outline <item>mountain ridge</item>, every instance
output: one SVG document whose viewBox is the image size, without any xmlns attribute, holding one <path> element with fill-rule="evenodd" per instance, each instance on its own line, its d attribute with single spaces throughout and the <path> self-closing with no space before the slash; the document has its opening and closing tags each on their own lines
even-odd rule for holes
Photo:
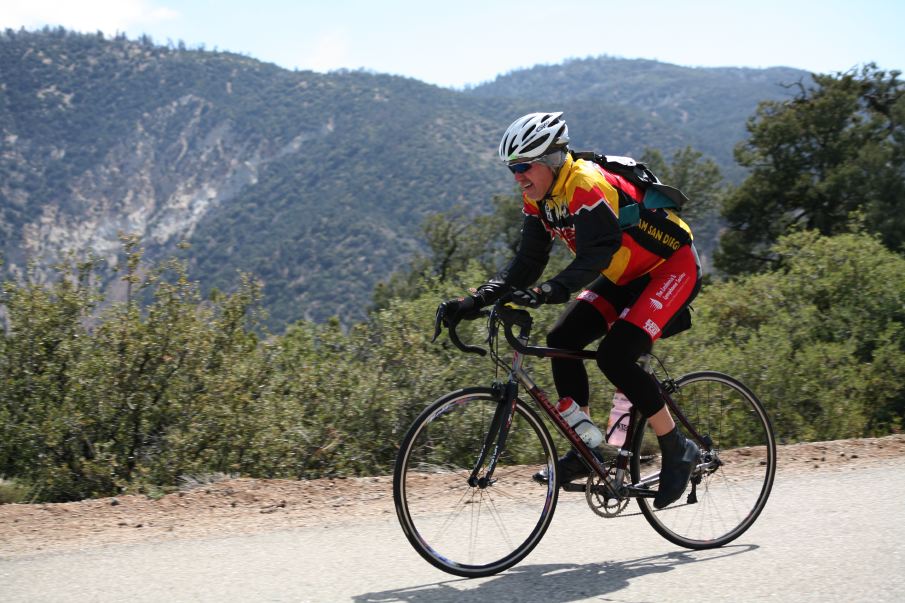
<svg viewBox="0 0 905 603">
<path fill-rule="evenodd" d="M 35 260 L 35 279 L 51 278 L 50 265 L 70 250 L 93 250 L 112 266 L 118 261 L 119 231 L 140 233 L 150 259 L 176 254 L 189 259 L 191 274 L 206 288 L 231 289 L 239 269 L 261 278 L 271 326 L 278 329 L 298 319 L 321 320 L 337 314 L 346 322 L 364 317 L 373 287 L 420 248 L 420 223 L 426 216 L 460 206 L 477 213 L 488 210 L 493 194 L 514 194 L 512 180 L 494 158 L 500 132 L 518 115 L 554 105 L 566 112 L 576 147 L 637 156 L 648 146 L 668 152 L 690 145 L 711 154 L 730 173 L 731 144 L 725 132 L 689 126 L 700 123 L 702 111 L 715 115 L 750 115 L 759 100 L 780 92 L 768 81 L 720 113 L 711 108 L 714 87 L 676 84 L 684 67 L 656 67 L 671 77 L 647 77 L 647 103 L 603 95 L 600 78 L 612 83 L 615 71 L 633 66 L 608 59 L 580 60 L 514 72 L 461 92 L 398 76 L 346 70 L 326 74 L 287 70 L 233 53 L 157 46 L 147 36 L 134 41 L 58 30 L 0 33 L 0 249 L 7 275 L 21 279 Z M 563 79 L 588 84 L 575 90 L 556 86 Z M 737 118 L 726 119 L 733 129 L 744 130 Z M 192 244 L 188 252 L 177 248 L 183 240 Z M 684 124 L 676 111 L 689 112 Z"/>
</svg>

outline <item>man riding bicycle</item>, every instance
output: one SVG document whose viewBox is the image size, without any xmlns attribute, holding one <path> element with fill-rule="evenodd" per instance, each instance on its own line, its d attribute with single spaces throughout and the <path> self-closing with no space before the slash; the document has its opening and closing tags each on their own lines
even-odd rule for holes
<svg viewBox="0 0 905 603">
<path fill-rule="evenodd" d="M 580 350 L 602 336 L 596 355 L 597 364 L 606 377 L 640 410 L 656 433 L 662 454 L 660 485 L 653 505 L 660 509 L 677 500 L 685 490 L 700 449 L 680 432 L 660 397 L 655 381 L 636 363 L 642 354 L 647 353 L 673 318 L 686 307 L 700 287 L 701 271 L 690 228 L 672 209 L 644 207 L 644 191 L 625 178 L 590 161 L 574 158 L 569 149 L 568 129 L 561 112 L 528 114 L 511 123 L 499 145 L 499 156 L 513 174 L 523 196 L 524 221 L 517 253 L 507 266 L 472 295 L 443 302 L 437 311 L 447 326 L 477 315 L 477 311 L 511 291 L 512 302 L 528 307 L 569 302 L 547 337 L 547 346 Z M 572 397 L 588 415 L 590 394 L 588 376 L 581 360 L 552 359 L 554 381 L 560 398 Z M 554 238 L 561 238 L 575 258 L 559 274 L 534 287 L 545 269 Z M 590 471 L 573 449 L 558 460 L 563 484 L 588 475 Z M 638 219 L 620 221 L 620 208 L 628 207 L 639 210 Z M 534 476 L 536 480 L 547 480 L 544 471 Z"/>
</svg>

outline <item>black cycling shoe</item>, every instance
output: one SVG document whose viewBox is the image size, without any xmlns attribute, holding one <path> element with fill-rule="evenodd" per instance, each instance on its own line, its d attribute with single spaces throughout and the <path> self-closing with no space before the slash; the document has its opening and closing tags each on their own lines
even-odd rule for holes
<svg viewBox="0 0 905 603">
<path fill-rule="evenodd" d="M 588 477 L 590 470 L 585 463 L 574 449 L 570 449 L 567 453 L 558 460 L 558 470 L 560 477 L 560 484 L 566 484 L 575 480 Z M 533 480 L 540 483 L 547 484 L 549 477 L 545 467 L 532 476 Z M 603 463 L 605 460 L 599 451 L 591 449 L 597 458 Z"/>
<path fill-rule="evenodd" d="M 662 457 L 659 485 L 654 501 L 654 507 L 660 510 L 679 499 L 687 487 L 693 469 L 700 457 L 700 451 L 698 446 L 675 429 L 664 436 L 658 436 Z"/>
</svg>

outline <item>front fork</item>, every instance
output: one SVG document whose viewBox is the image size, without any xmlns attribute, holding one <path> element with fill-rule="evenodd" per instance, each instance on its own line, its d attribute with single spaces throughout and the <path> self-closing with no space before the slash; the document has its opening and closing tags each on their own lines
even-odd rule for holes
<svg viewBox="0 0 905 603">
<path fill-rule="evenodd" d="M 509 431 L 511 426 L 517 402 L 518 383 L 511 377 L 508 382 L 494 384 L 494 390 L 498 397 L 498 404 L 484 441 L 478 458 L 468 479 L 468 484 L 472 487 L 485 488 L 493 483 L 493 474 L 498 461 L 504 450 Z M 489 454 L 490 460 L 483 475 L 479 477 Z"/>
</svg>

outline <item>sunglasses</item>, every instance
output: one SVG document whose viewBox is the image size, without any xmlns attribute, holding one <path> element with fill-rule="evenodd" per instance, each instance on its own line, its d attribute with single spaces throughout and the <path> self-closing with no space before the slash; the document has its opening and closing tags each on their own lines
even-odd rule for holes
<svg viewBox="0 0 905 603">
<path fill-rule="evenodd" d="M 519 163 L 512 165 L 507 166 L 510 171 L 514 174 L 523 174 L 527 172 L 532 166 L 534 162 L 529 162 L 525 163 Z"/>
</svg>

